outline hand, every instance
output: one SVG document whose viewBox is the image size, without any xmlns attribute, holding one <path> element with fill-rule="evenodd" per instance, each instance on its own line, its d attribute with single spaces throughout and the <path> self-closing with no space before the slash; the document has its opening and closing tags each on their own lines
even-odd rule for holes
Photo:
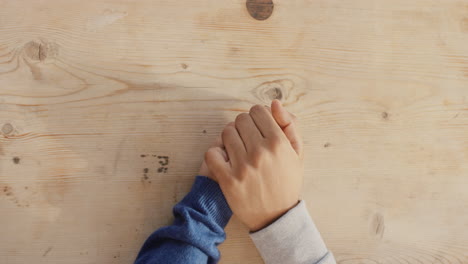
<svg viewBox="0 0 468 264">
<path fill-rule="evenodd" d="M 209 169 L 207 165 L 205 160 L 204 160 L 199 170 L 198 175 L 203 176 L 205 176 L 215 181 L 217 181 L 216 177 L 215 176 Z M 224 149 L 224 148 L 221 137 L 219 137 L 221 136 L 217 137 L 215 141 L 212 143 L 211 148 L 219 148 L 220 150 L 220 155 L 222 155 L 227 162 L 227 155 Z"/>
<path fill-rule="evenodd" d="M 210 148 L 205 155 L 205 161 L 209 169 L 215 175 L 226 198 L 234 214 L 252 231 L 256 231 L 270 224 L 297 204 L 299 200 L 303 174 L 303 147 L 294 116 L 286 111 L 278 100 L 273 100 L 271 107 L 271 112 L 264 106 L 256 105 L 251 108 L 249 113 L 243 113 L 237 116 L 235 123 L 227 124 L 222 133 L 222 140 L 227 152 L 227 157 L 223 156 L 223 149 L 219 147 Z"/>
</svg>

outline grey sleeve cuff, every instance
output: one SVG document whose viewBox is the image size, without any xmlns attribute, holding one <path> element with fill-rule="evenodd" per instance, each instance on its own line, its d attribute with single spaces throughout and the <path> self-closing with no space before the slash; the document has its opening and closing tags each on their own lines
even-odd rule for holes
<svg viewBox="0 0 468 264">
<path fill-rule="evenodd" d="M 298 205 L 293 208 L 280 218 L 270 225 L 256 232 L 249 234 L 266 264 L 281 264 L 285 263 L 296 264 L 332 264 L 336 263 L 332 254 L 326 247 L 322 239 L 320 234 L 310 216 L 304 201 L 300 201 Z"/>
</svg>

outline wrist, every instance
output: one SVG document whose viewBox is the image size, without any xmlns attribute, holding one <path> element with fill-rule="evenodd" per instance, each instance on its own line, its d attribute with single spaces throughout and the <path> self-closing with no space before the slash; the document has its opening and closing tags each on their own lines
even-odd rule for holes
<svg viewBox="0 0 468 264">
<path fill-rule="evenodd" d="M 284 209 L 280 210 L 277 212 L 271 214 L 267 217 L 257 222 L 246 226 L 249 228 L 249 232 L 252 233 L 256 232 L 265 228 L 269 226 L 279 219 L 283 216 L 293 208 L 297 206 L 297 205 L 301 201 L 297 200 L 293 205 L 289 206 Z"/>
<path fill-rule="evenodd" d="M 205 176 L 197 176 L 191 190 L 178 205 L 187 205 L 202 214 L 210 217 L 215 223 L 224 228 L 232 215 L 232 212 L 219 186 L 216 182 L 209 178 Z"/>
</svg>

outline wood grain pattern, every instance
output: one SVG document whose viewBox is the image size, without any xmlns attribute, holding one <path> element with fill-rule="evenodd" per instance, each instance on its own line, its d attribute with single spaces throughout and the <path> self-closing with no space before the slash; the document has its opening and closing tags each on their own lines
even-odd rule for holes
<svg viewBox="0 0 468 264">
<path fill-rule="evenodd" d="M 273 98 L 279 98 L 297 115 L 303 126 L 306 148 L 306 169 L 303 196 L 325 240 L 339 263 L 426 263 L 467 264 L 468 258 L 468 0 L 429 1 L 340 0 L 293 1 L 275 0 L 271 16 L 261 22 L 250 15 L 245 0 L 159 1 L 99 0 L 95 1 L 57 0 L 44 1 L 0 0 L 0 263 L 131 263 L 145 238 L 155 229 L 171 222 L 171 208 L 189 189 L 207 148 L 226 122 L 256 103 L 266 104 Z M 228 239 L 221 247 L 223 263 L 263 263 L 243 226 L 234 218 L 227 227 Z"/>
</svg>

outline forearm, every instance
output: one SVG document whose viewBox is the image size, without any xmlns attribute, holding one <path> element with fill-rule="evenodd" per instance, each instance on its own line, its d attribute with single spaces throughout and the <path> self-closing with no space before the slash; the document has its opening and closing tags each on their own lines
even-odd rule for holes
<svg viewBox="0 0 468 264">
<path fill-rule="evenodd" d="M 334 264 L 336 263 L 332 254 L 325 245 L 319 233 L 308 212 L 304 201 L 301 201 L 299 204 L 273 223 L 261 230 L 250 234 L 252 239 L 259 251 L 266 264 L 279 264 L 283 263 L 298 264 Z"/>
<path fill-rule="evenodd" d="M 217 183 L 203 176 L 197 176 L 194 184 L 190 192 L 174 207 L 173 211 L 175 219 L 172 225 L 160 228 L 151 235 L 144 244 L 135 262 L 137 264 L 162 263 L 215 263 L 219 260 L 220 256 L 217 246 L 225 240 L 224 228 L 231 217 L 232 213 Z"/>
</svg>

